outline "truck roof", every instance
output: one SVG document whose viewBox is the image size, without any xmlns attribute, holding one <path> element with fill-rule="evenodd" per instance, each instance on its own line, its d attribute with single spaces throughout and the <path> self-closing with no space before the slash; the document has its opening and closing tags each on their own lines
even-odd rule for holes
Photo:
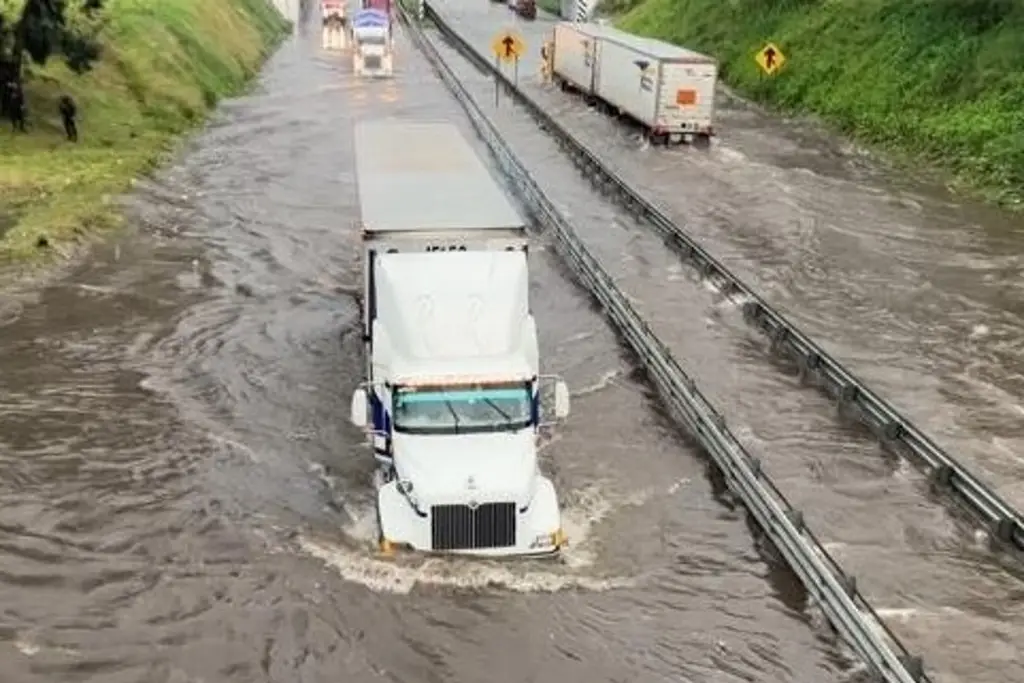
<svg viewBox="0 0 1024 683">
<path fill-rule="evenodd" d="M 426 375 L 456 376 L 462 374 L 528 377 L 536 373 L 536 337 L 524 339 L 524 324 L 530 315 L 528 303 L 528 268 L 526 256 L 522 251 L 472 252 L 411 252 L 380 255 L 376 271 L 377 319 L 386 330 L 392 358 L 392 373 L 407 380 Z"/>
<path fill-rule="evenodd" d="M 393 119 L 357 122 L 355 126 L 355 148 L 357 181 L 363 231 L 367 233 L 480 229 L 525 229 L 525 222 L 506 194 L 456 126 L 445 123 L 414 122 Z"/>
<path fill-rule="evenodd" d="M 634 49 L 653 58 L 665 61 L 695 62 L 702 63 L 718 63 L 713 57 L 682 47 L 651 38 L 631 34 L 613 27 L 595 23 L 580 23 L 562 22 L 574 30 L 595 38 L 608 40 Z"/>
</svg>

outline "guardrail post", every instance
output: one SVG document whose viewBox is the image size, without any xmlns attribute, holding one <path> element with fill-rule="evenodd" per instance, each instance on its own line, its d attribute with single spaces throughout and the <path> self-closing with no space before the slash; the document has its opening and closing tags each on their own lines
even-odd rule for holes
<svg viewBox="0 0 1024 683">
<path fill-rule="evenodd" d="M 924 672 L 923 659 L 919 656 L 909 654 L 900 658 L 907 672 L 914 681 L 919 681 L 923 678 Z"/>
</svg>

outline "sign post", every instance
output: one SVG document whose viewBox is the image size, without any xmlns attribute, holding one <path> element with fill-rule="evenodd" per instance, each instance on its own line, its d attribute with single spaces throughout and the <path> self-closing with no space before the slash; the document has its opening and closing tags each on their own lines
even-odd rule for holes
<svg viewBox="0 0 1024 683">
<path fill-rule="evenodd" d="M 543 43 L 541 51 L 542 60 L 541 67 L 541 82 L 546 84 L 551 82 L 552 78 L 553 64 L 553 41 L 548 40 Z"/>
<path fill-rule="evenodd" d="M 495 58 L 495 106 L 499 104 L 500 79 L 501 63 L 513 62 L 513 77 L 514 87 L 518 87 L 518 70 L 519 60 L 526 47 L 521 37 L 509 29 L 505 29 L 496 35 L 490 46 Z"/>
<path fill-rule="evenodd" d="M 755 61 L 765 75 L 770 76 L 776 75 L 786 62 L 786 57 L 778 47 L 772 43 L 768 43 L 755 55 Z"/>
</svg>

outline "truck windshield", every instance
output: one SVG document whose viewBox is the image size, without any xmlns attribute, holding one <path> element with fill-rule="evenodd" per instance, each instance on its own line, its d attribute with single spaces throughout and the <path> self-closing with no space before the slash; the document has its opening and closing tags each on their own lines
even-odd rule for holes
<svg viewBox="0 0 1024 683">
<path fill-rule="evenodd" d="M 529 382 L 478 385 L 398 387 L 394 399 L 394 429 L 399 432 L 414 434 L 447 434 L 478 433 L 524 429 L 532 423 L 532 402 Z"/>
<path fill-rule="evenodd" d="M 380 35 L 365 35 L 359 37 L 358 40 L 361 45 L 385 45 L 386 43 L 384 36 Z"/>
</svg>

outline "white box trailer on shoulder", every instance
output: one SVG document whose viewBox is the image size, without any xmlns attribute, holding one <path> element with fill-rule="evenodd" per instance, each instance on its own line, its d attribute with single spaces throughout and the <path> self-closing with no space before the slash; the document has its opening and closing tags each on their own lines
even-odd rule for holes
<svg viewBox="0 0 1024 683">
<path fill-rule="evenodd" d="M 706 139 L 713 135 L 714 103 L 718 69 L 715 58 L 657 40 L 633 35 L 608 26 L 589 24 L 559 24 L 555 30 L 555 76 L 618 114 L 625 114 L 642 125 L 654 143 L 679 142 L 696 138 Z M 560 70 L 559 51 L 568 53 Z"/>
<path fill-rule="evenodd" d="M 581 92 L 587 96 L 593 96 L 595 87 L 597 42 L 595 37 L 588 29 L 597 25 L 566 22 L 560 22 L 555 25 L 553 36 L 553 77 L 565 90 L 570 87 Z"/>
<path fill-rule="evenodd" d="M 376 461 L 377 512 L 382 550 L 398 545 L 422 551 L 498 555 L 533 555 L 554 553 L 565 543 L 554 485 L 538 468 L 536 437 L 543 423 L 540 386 L 554 379 L 554 419 L 566 417 L 569 407 L 568 387 L 559 378 L 540 376 L 536 324 L 530 310 L 526 226 L 497 183 L 454 125 L 383 121 L 356 125 L 357 174 L 365 245 L 364 335 L 368 379 L 353 393 L 351 421 L 370 432 Z"/>
</svg>

